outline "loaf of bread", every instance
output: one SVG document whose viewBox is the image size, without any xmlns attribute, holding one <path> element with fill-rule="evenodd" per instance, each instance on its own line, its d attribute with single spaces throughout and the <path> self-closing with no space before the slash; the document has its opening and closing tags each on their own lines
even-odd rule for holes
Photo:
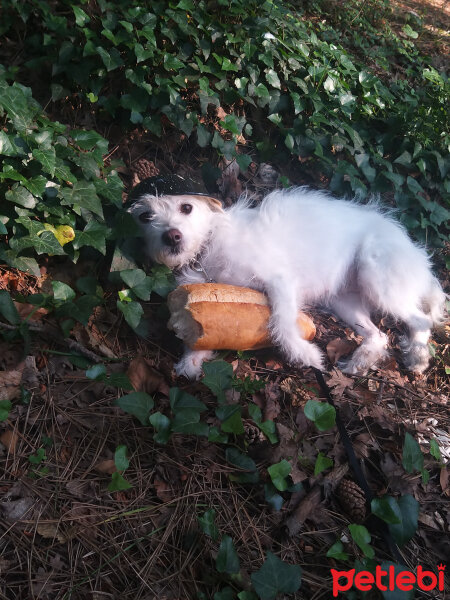
<svg viewBox="0 0 450 600">
<path fill-rule="evenodd" d="M 168 295 L 168 305 L 171 315 L 167 326 L 193 350 L 247 350 L 267 347 L 272 345 L 268 329 L 270 310 L 267 297 L 262 293 L 252 289 L 225 284 L 205 283 L 182 285 Z M 315 325 L 305 313 L 299 311 L 297 323 L 301 336 L 307 340 L 313 339 L 316 331 Z"/>
</svg>

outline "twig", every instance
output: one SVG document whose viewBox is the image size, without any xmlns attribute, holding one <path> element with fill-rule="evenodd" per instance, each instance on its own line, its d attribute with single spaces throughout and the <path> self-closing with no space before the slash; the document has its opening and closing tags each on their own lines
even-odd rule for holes
<svg viewBox="0 0 450 600">
<path fill-rule="evenodd" d="M 28 322 L 28 328 L 34 332 L 43 333 L 54 342 L 60 345 L 67 346 L 72 350 L 84 356 L 90 360 L 96 363 L 102 362 L 104 359 L 78 342 L 69 338 L 64 338 L 56 332 L 51 330 L 50 326 L 44 326 L 41 324 Z M 0 329 L 13 330 L 17 330 L 19 326 L 7 324 L 3 322 L 0 322 Z"/>
</svg>

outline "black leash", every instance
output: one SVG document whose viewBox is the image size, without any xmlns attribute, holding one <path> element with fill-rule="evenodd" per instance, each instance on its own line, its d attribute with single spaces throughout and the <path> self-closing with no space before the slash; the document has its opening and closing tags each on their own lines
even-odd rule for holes
<svg viewBox="0 0 450 600">
<path fill-rule="evenodd" d="M 374 496 L 357 458 L 350 438 L 346 428 L 340 416 L 338 408 L 335 404 L 331 391 L 324 378 L 322 373 L 319 369 L 312 367 L 314 373 L 317 381 L 327 401 L 336 410 L 336 425 L 347 455 L 350 466 L 354 474 L 358 484 L 363 491 L 366 499 L 366 503 L 370 506 Z M 388 548 L 392 558 L 401 564 L 403 561 L 397 546 L 390 533 L 387 524 L 381 519 L 372 513 L 368 520 L 374 529 L 380 534 Z"/>
</svg>

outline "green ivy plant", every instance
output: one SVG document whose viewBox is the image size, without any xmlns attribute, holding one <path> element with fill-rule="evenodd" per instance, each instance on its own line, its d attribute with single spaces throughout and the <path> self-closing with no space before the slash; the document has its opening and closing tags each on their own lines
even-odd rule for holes
<svg viewBox="0 0 450 600">
<path fill-rule="evenodd" d="M 420 55 L 414 44 L 416 24 L 404 26 L 405 40 L 393 35 L 387 25 L 379 26 L 388 11 L 385 1 L 373 0 L 366 9 L 355 2 L 347 25 L 344 16 L 339 19 L 341 30 L 305 19 L 296 6 L 276 1 L 217 0 L 217 10 L 211 11 L 206 0 L 155 1 L 149 6 L 136 2 L 111 2 L 100 0 L 95 7 L 84 3 L 16 2 L 5 0 L 2 30 L 12 37 L 23 34 L 23 50 L 18 72 L 7 72 L 10 78 L 32 71 L 46 79 L 56 104 L 63 99 L 96 112 L 99 117 L 118 119 L 125 127 L 139 126 L 158 137 L 171 126 L 202 148 L 212 147 L 221 155 L 236 159 L 243 171 L 249 166 L 252 152 L 281 161 L 296 158 L 326 174 L 332 191 L 365 197 L 370 193 L 392 192 L 403 222 L 419 236 L 437 241 L 446 235 L 442 225 L 449 219 L 449 139 L 446 107 L 450 100 L 449 81 Z M 400 60 L 405 66 L 407 79 L 382 77 L 369 68 L 366 57 L 369 48 L 374 62 L 387 69 Z M 38 154 L 34 160 L 42 159 L 53 170 L 53 154 L 44 157 Z M 223 107 L 225 116 L 211 119 L 211 111 Z M 385 36 L 373 44 L 376 30 Z M 23 27 L 17 27 L 17 16 L 23 21 Z"/>
</svg>

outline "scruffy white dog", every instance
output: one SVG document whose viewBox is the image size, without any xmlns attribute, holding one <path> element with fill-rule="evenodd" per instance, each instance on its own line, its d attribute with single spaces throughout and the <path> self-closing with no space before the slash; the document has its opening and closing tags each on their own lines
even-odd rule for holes
<svg viewBox="0 0 450 600">
<path fill-rule="evenodd" d="M 409 332 L 402 345 L 405 367 L 419 373 L 427 368 L 429 361 L 428 340 L 432 325 L 442 318 L 445 295 L 430 269 L 430 263 L 425 250 L 414 245 L 398 222 L 374 204 L 365 205 L 331 198 L 327 193 L 300 188 L 287 191 L 274 191 L 255 209 L 244 199 L 225 211 L 217 199 L 198 195 L 142 195 L 130 210 L 142 227 L 150 258 L 175 270 L 178 284 L 211 281 L 255 288 L 267 293 L 272 310 L 270 328 L 272 339 L 291 363 L 324 369 L 324 356 L 318 347 L 300 337 L 296 324 L 298 309 L 313 305 L 326 306 L 364 338 L 343 369 L 350 374 L 364 373 L 387 354 L 387 336 L 379 330 L 371 320 L 371 312 L 379 310 L 404 322 Z M 177 373 L 192 378 L 200 377 L 202 361 L 213 357 L 213 352 L 187 350 L 176 367 Z"/>
</svg>

